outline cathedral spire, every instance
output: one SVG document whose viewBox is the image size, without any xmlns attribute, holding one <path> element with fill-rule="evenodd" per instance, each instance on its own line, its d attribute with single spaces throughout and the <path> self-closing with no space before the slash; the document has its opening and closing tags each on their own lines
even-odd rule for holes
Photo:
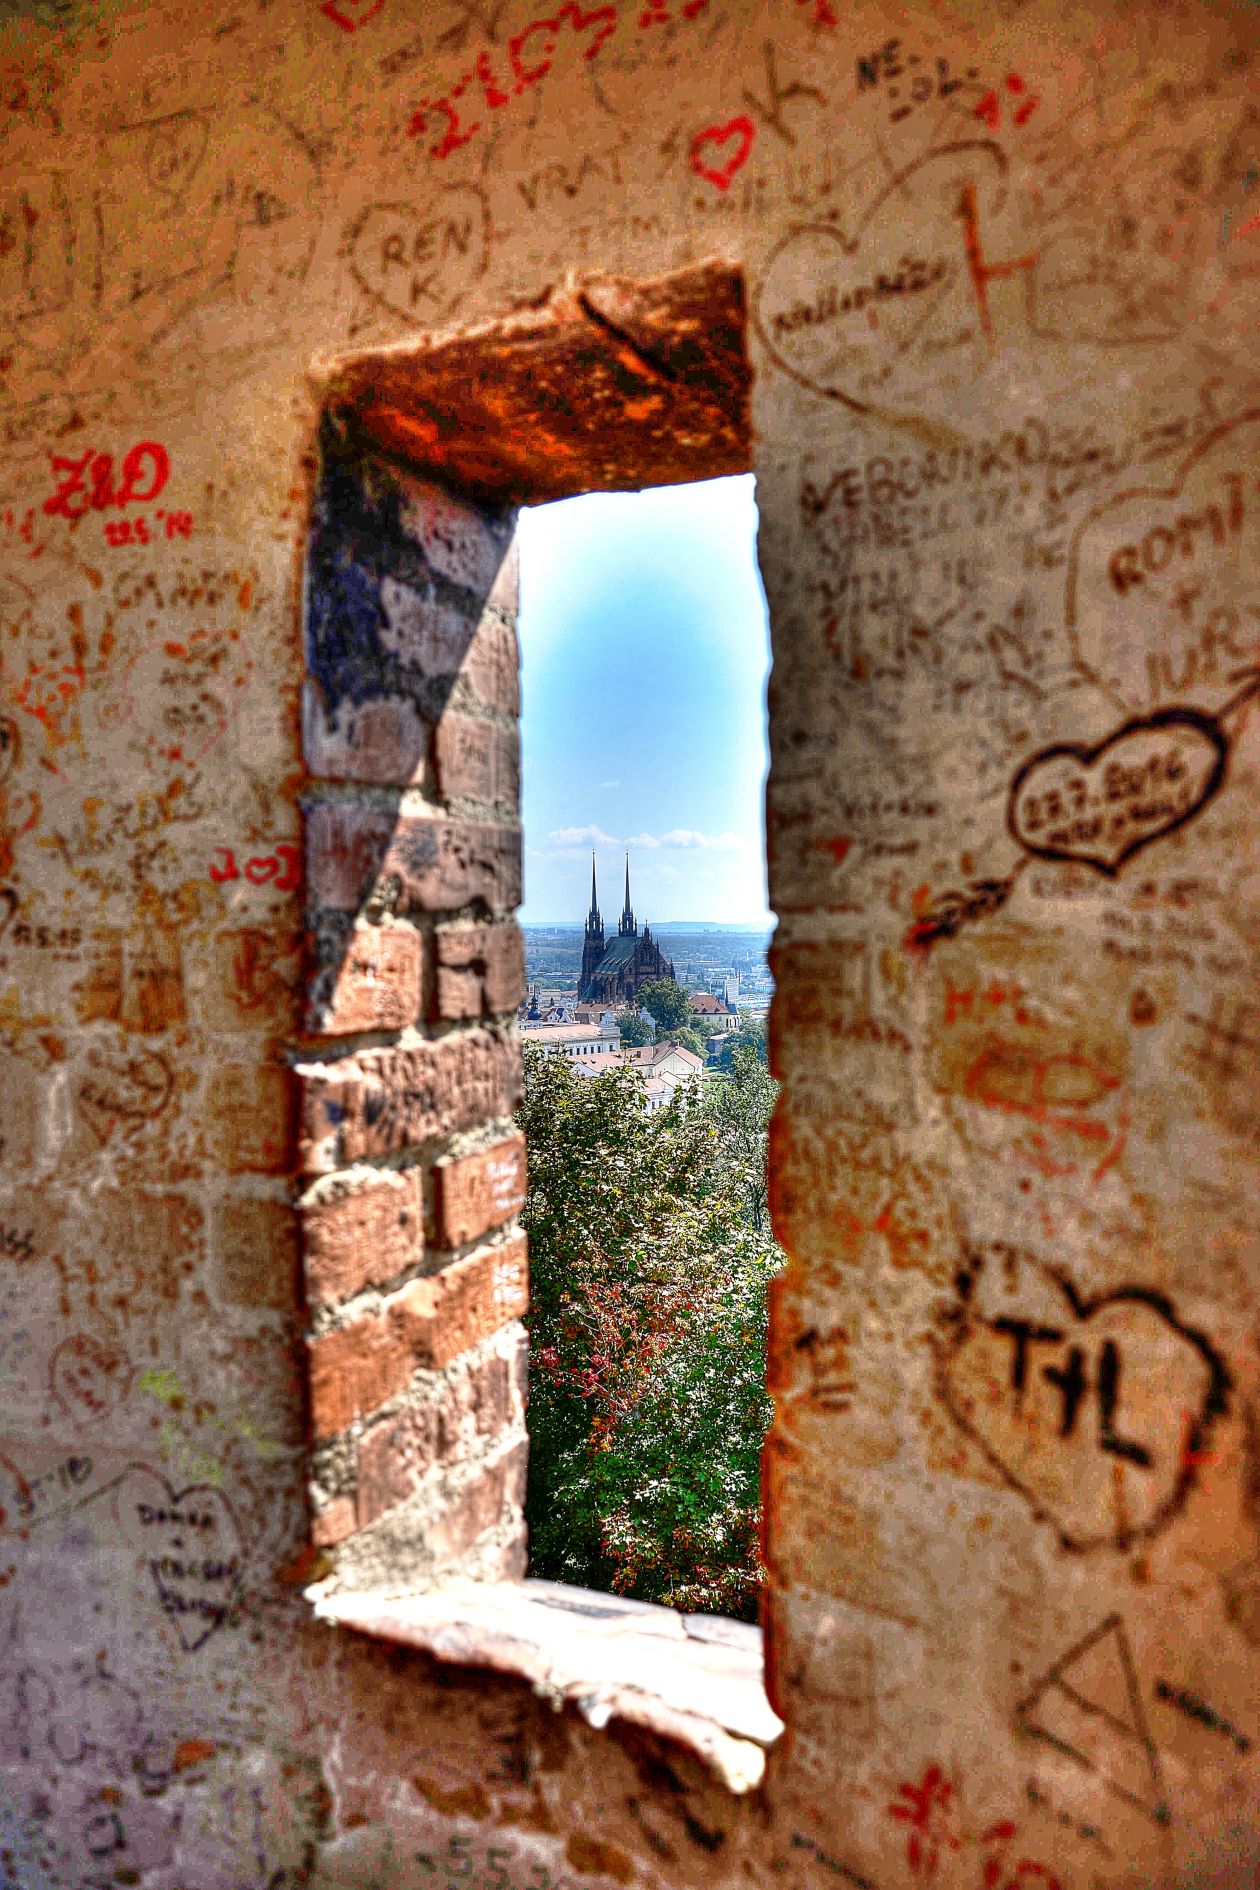
<svg viewBox="0 0 1260 1890">
<path fill-rule="evenodd" d="M 624 936 L 637 936 L 637 929 L 630 897 L 629 860 L 627 851 L 625 870 L 625 894 L 624 905 L 619 924 L 619 935 Z"/>
<path fill-rule="evenodd" d="M 596 855 L 592 849 L 591 899 L 588 917 L 588 930 L 593 929 L 600 919 L 597 897 L 596 880 Z"/>
</svg>

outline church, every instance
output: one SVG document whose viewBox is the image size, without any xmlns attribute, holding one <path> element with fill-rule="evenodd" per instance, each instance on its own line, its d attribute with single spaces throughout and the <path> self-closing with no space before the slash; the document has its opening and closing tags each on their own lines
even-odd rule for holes
<svg viewBox="0 0 1260 1890">
<path fill-rule="evenodd" d="M 664 957 L 645 924 L 641 937 L 631 905 L 628 854 L 626 858 L 625 897 L 616 937 L 605 942 L 604 927 L 597 900 L 595 857 L 592 853 L 591 903 L 585 926 L 579 1000 L 623 1007 L 636 1002 L 641 986 L 655 979 L 674 979 L 674 965 Z"/>
</svg>

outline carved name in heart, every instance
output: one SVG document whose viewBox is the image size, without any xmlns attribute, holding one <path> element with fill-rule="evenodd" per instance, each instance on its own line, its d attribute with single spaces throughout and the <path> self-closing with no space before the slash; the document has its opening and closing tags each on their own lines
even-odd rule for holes
<svg viewBox="0 0 1260 1890">
<path fill-rule="evenodd" d="M 194 1653 L 224 1623 L 240 1592 L 242 1532 L 226 1496 L 210 1485 L 193 1486 L 177 1492 L 159 1472 L 137 1465 L 120 1488 L 118 1499 L 119 1520 L 126 1536 L 144 1557 L 161 1607 L 186 1653 Z"/>
<path fill-rule="evenodd" d="M 459 185 L 438 191 L 425 203 L 379 202 L 368 205 L 348 227 L 344 246 L 355 281 L 375 302 L 409 321 L 422 325 L 451 314 L 487 266 L 489 219 L 486 197 L 473 186 Z"/>
<path fill-rule="evenodd" d="M 891 393 L 915 386 L 926 368 L 937 383 L 947 360 L 967 376 L 973 374 L 975 301 L 969 290 L 966 251 L 959 215 L 960 192 L 974 205 L 980 190 L 986 220 L 997 215 L 1005 200 L 1005 161 L 992 142 L 970 140 L 943 148 L 905 168 L 880 191 L 850 233 L 823 222 L 792 229 L 771 252 L 754 296 L 754 319 L 759 336 L 774 362 L 803 388 L 862 412 Z"/>
<path fill-rule="evenodd" d="M 1228 1406 L 1231 1377 L 1205 1335 L 1184 1324 L 1163 1294 L 1134 1286 L 1082 1299 L 1067 1280 L 1039 1266 L 1024 1269 L 1017 1292 L 993 1290 L 982 1309 L 969 1280 L 951 1339 L 938 1356 L 939 1394 L 954 1421 L 1039 1519 L 1052 1521 L 1064 1546 L 1082 1552 L 1105 1546 L 1121 1549 L 1155 1536 L 1182 1509 L 1206 1459 L 1211 1431 Z"/>
<path fill-rule="evenodd" d="M 1129 721 L 1093 748 L 1064 743 L 1038 753 L 1021 767 L 1010 788 L 1007 817 L 1009 832 L 1024 849 L 1043 858 L 1082 861 L 1111 877 L 1137 851 L 1189 821 L 1218 792 L 1225 779 L 1228 742 L 1216 719 L 1194 710 L 1177 708 Z"/>
</svg>

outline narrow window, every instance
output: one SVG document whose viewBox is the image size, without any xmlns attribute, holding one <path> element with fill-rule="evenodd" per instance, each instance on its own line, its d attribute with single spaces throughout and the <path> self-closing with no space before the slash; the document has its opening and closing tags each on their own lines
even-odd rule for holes
<svg viewBox="0 0 1260 1890">
<path fill-rule="evenodd" d="M 780 1263 L 765 1207 L 765 1135 L 774 1088 L 764 1066 L 764 1034 L 750 1015 L 726 1056 L 711 1059 L 687 987 L 733 974 L 741 949 L 763 966 L 769 930 L 764 871 L 766 611 L 756 563 L 754 479 L 741 475 L 696 484 L 580 497 L 525 512 L 520 519 L 526 978 L 540 979 L 559 929 L 567 947 L 560 1002 L 612 1004 L 625 1040 L 647 1036 L 634 1015 L 642 999 L 656 1012 L 656 1044 L 689 1052 L 700 1067 L 674 1086 L 637 1068 L 560 1070 L 542 1053 L 526 1048 L 522 1113 L 530 1180 L 524 1219 L 531 1246 L 529 1573 L 679 1608 L 756 1620 L 761 1577 L 759 1455 L 768 1415 L 764 1354 L 767 1281 Z M 583 716 L 584 705 L 607 698 L 621 705 L 614 732 Z M 595 1039 L 568 1049 L 579 1062 L 600 1048 Z M 686 1068 L 685 1057 L 664 1055 L 663 1070 Z"/>
</svg>

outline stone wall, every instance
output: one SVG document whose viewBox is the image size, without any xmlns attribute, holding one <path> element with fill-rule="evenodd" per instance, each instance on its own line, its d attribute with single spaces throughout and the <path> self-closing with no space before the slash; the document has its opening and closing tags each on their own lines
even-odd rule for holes
<svg viewBox="0 0 1260 1890">
<path fill-rule="evenodd" d="M 204 9 L 53 0 L 2 9 L 0 244 L 0 1859 L 15 1885 L 280 1886 L 940 1885 L 945 1890 L 1241 1883 L 1255 1871 L 1260 1679 L 1255 1092 L 1257 477 L 1258 14 L 1251 6 L 844 8 L 838 0 L 568 0 L 543 14 L 513 0 L 212 0 Z M 660 312 L 633 287 L 718 256 L 744 274 L 762 571 L 772 615 L 770 866 L 777 932 L 775 1219 L 792 1261 L 774 1301 L 767 1636 L 770 1696 L 788 1724 L 759 1793 L 732 1797 L 683 1750 L 616 1720 L 599 1730 L 514 1683 L 314 1624 L 301 1590 L 333 1560 L 407 1552 L 495 1572 L 519 1567 L 522 1360 L 510 1018 L 520 980 L 511 505 L 590 476 L 590 432 L 570 426 L 579 390 L 543 372 L 465 384 L 482 421 L 456 429 L 429 337 L 497 320 L 519 336 L 565 326 L 619 361 L 595 387 L 614 484 L 627 385 L 657 377 L 632 466 L 664 478 L 707 411 L 715 472 L 739 463 L 695 310 L 689 354 L 659 359 L 642 339 Z M 336 643 L 347 622 L 377 641 L 372 688 Z M 546 466 L 524 421 L 550 414 Z"/>
</svg>

